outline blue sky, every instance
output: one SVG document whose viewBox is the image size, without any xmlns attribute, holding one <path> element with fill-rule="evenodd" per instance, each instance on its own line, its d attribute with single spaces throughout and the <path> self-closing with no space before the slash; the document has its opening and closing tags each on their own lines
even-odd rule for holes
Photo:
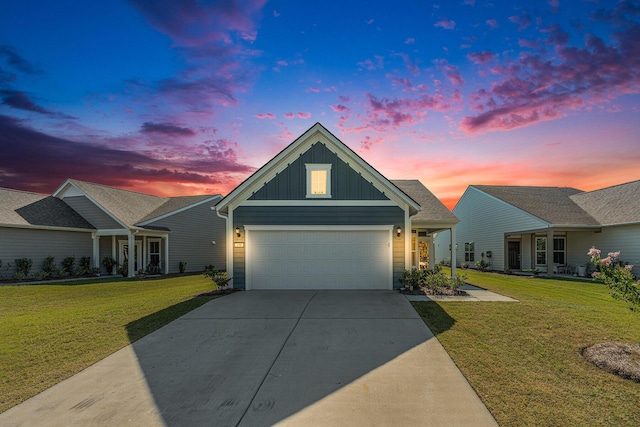
<svg viewBox="0 0 640 427">
<path fill-rule="evenodd" d="M 332 2 L 240 1 L 112 1 L 99 4 L 71 0 L 55 2 L 8 0 L 0 8 L 0 186 L 48 193 L 70 177 L 161 195 L 226 193 L 316 122 L 320 122 L 388 178 L 418 178 L 451 208 L 468 184 L 548 185 L 571 186 L 587 190 L 640 179 L 640 42 L 640 2 L 560 0 L 527 2 L 466 0 L 441 2 L 401 1 Z"/>
</svg>

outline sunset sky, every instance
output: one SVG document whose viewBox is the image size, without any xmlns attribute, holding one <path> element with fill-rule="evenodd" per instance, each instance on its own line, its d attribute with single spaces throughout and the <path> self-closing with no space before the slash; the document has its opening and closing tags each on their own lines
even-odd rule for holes
<svg viewBox="0 0 640 427">
<path fill-rule="evenodd" d="M 515 1 L 449 0 L 436 1 L 368 1 L 161 0 L 59 1 L 5 0 L 0 5 L 0 186 L 50 194 L 68 177 L 159 195 L 225 194 L 318 121 L 389 179 L 419 179 L 451 209 L 469 184 L 572 186 L 585 191 L 640 179 L 640 1 L 554 0 Z"/>
</svg>

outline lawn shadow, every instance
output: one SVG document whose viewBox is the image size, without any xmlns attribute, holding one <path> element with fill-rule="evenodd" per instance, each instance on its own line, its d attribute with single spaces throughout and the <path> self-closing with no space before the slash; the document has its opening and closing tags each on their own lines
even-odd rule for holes
<svg viewBox="0 0 640 427">
<path fill-rule="evenodd" d="M 134 342 L 154 331 L 162 327 L 211 300 L 217 298 L 209 296 L 198 296 L 153 313 L 131 322 L 125 326 L 130 343 Z"/>
<path fill-rule="evenodd" d="M 423 301 L 419 302 L 411 302 L 414 308 L 427 325 L 431 331 L 436 337 L 440 334 L 450 329 L 455 323 L 455 319 L 450 316 L 442 307 L 440 304 L 432 301 Z"/>
</svg>

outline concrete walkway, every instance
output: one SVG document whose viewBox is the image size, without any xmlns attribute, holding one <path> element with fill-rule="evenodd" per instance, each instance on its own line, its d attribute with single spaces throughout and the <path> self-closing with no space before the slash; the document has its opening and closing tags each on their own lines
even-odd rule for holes
<svg viewBox="0 0 640 427">
<path fill-rule="evenodd" d="M 465 296 L 429 295 L 405 295 L 409 301 L 447 301 L 470 302 L 488 301 L 511 302 L 518 302 L 518 300 L 495 293 L 472 285 L 465 285 L 460 287 L 460 290 L 463 290 L 469 295 Z"/>
<path fill-rule="evenodd" d="M 313 426 L 360 425 L 375 426 L 496 426 L 495 421 L 458 369 L 403 295 L 390 291 L 252 291 L 235 293 L 210 302 L 70 378 L 0 415 L 0 426 L 103 426 L 126 425 L 145 426 Z"/>
</svg>

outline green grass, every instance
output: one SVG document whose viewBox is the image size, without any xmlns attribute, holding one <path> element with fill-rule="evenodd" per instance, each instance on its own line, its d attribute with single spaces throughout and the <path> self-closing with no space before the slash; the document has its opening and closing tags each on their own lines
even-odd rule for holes
<svg viewBox="0 0 640 427">
<path fill-rule="evenodd" d="M 596 283 L 519 277 L 466 271 L 468 283 L 517 299 L 520 303 L 482 302 L 439 302 L 413 303 L 416 309 L 444 347 L 501 426 L 606 426 L 637 425 L 640 415 L 640 384 L 602 371 L 582 358 L 580 349 L 599 342 L 616 341 L 631 343 L 640 343 L 640 312 L 631 311 L 628 304 L 612 299 L 604 286 Z"/>
<path fill-rule="evenodd" d="M 67 378 L 138 339 L 212 299 L 208 297 L 192 298 L 198 293 L 213 289 L 212 281 L 199 275 L 148 280 L 89 281 L 38 285 L 12 286 L 0 286 L 0 413 L 26 399 Z"/>
</svg>

